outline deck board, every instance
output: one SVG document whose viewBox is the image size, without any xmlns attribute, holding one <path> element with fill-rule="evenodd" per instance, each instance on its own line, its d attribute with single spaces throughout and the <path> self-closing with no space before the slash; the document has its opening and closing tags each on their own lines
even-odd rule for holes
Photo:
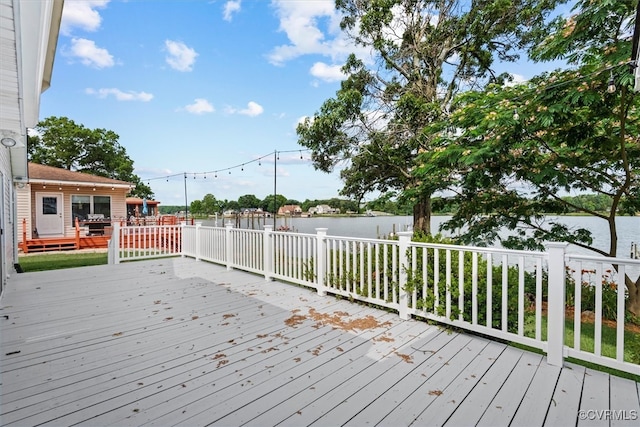
<svg viewBox="0 0 640 427">
<path fill-rule="evenodd" d="M 43 425 L 252 425 L 475 425 L 577 425 L 579 410 L 607 409 L 631 412 L 640 410 L 640 384 L 568 363 L 562 368 L 547 365 L 545 357 L 480 337 L 446 330 L 417 320 L 401 321 L 396 314 L 315 293 L 310 290 L 185 257 L 17 275 L 11 277 L 0 303 L 0 424 L 4 426 Z M 584 424 L 609 425 L 609 420 L 584 420 Z M 610 425 L 632 425 L 631 420 L 613 420 Z"/>
</svg>

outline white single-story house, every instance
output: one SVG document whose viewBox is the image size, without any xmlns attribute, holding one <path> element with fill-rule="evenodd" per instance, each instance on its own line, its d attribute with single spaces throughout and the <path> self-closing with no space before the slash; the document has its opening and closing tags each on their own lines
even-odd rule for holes
<svg viewBox="0 0 640 427">
<path fill-rule="evenodd" d="M 309 209 L 309 213 L 312 214 L 335 214 L 340 213 L 340 209 L 330 207 L 330 206 L 325 204 L 323 205 L 318 205 Z"/>
</svg>

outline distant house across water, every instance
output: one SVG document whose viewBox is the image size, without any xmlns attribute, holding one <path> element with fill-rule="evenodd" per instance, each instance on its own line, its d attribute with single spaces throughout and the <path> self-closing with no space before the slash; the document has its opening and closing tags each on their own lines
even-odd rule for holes
<svg viewBox="0 0 640 427">
<path fill-rule="evenodd" d="M 302 208 L 298 205 L 284 205 L 278 209 L 278 215 L 282 215 L 299 216 L 302 214 Z"/>
<path fill-rule="evenodd" d="M 324 204 L 323 204 L 309 209 L 309 213 L 314 215 L 333 214 L 339 214 L 341 209 L 337 208 L 333 208 L 328 205 Z"/>
</svg>

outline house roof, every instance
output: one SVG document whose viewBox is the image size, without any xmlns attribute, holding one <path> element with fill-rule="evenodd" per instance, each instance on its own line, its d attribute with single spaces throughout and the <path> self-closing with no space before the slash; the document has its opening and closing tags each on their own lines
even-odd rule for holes
<svg viewBox="0 0 640 427">
<path fill-rule="evenodd" d="M 28 162 L 29 182 L 34 183 L 44 183 L 67 184 L 75 185 L 78 184 L 89 184 L 99 186 L 123 188 L 129 188 L 135 185 L 133 183 L 89 174 L 75 171 L 71 171 L 64 169 Z"/>
<path fill-rule="evenodd" d="M 127 197 L 126 200 L 126 204 L 129 205 L 141 205 L 143 204 L 143 200 L 142 198 L 132 197 Z M 150 205 L 157 205 L 161 203 L 159 201 L 151 200 L 147 200 L 147 204 Z"/>
</svg>

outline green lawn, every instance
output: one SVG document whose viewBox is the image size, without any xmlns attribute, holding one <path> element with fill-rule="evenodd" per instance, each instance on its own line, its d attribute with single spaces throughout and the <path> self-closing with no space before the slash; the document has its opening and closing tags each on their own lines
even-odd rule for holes
<svg viewBox="0 0 640 427">
<path fill-rule="evenodd" d="M 625 351 L 624 352 L 624 360 L 627 362 L 640 365 L 640 334 L 626 330 L 624 336 Z M 616 329 L 606 325 L 602 325 L 601 355 L 609 357 L 616 359 Z M 595 327 L 593 323 L 586 322 L 582 322 L 580 332 L 581 336 L 580 345 L 582 351 L 593 353 L 595 346 Z M 572 359 L 570 361 L 599 370 L 610 372 L 615 375 L 630 378 L 636 381 L 640 382 L 640 376 L 626 373 L 623 373 L 600 366 Z M 573 318 L 567 318 L 565 321 L 565 345 L 573 346 L 574 338 L 574 327 Z M 528 313 L 525 318 L 525 336 L 531 337 L 535 337 L 535 317 L 533 313 Z M 547 331 L 547 320 L 546 316 L 542 316 L 542 339 L 546 341 Z"/>
<path fill-rule="evenodd" d="M 106 252 L 92 253 L 62 252 L 49 253 L 26 255 L 19 256 L 18 261 L 21 267 L 24 272 L 31 272 L 70 268 L 107 264 L 108 260 L 108 256 Z"/>
</svg>

